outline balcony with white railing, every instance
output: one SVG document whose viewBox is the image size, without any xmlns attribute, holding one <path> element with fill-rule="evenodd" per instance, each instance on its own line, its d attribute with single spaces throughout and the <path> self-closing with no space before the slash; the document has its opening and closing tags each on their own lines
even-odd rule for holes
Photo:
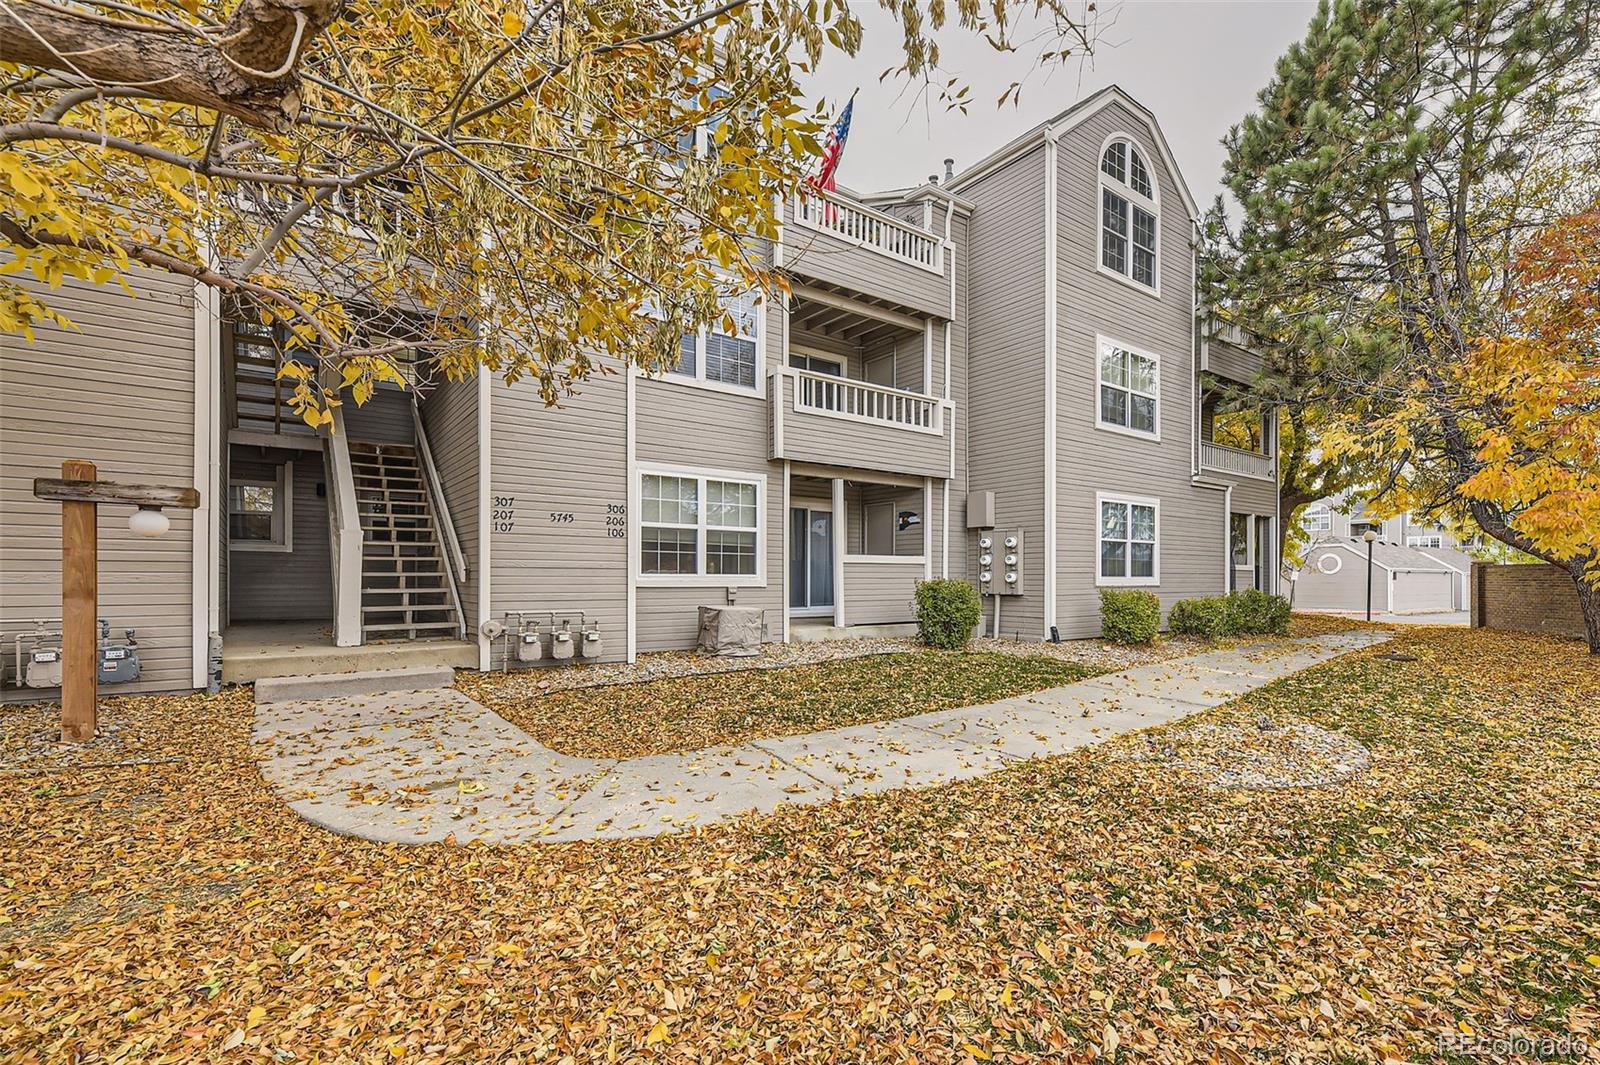
<svg viewBox="0 0 1600 1065">
<path fill-rule="evenodd" d="M 924 476 L 949 476 L 950 458 L 946 404 L 938 397 L 847 378 L 791 368 L 779 368 L 770 377 L 773 458 Z"/>
<path fill-rule="evenodd" d="M 831 233 L 837 237 L 885 256 L 906 262 L 937 274 L 943 273 L 943 243 L 941 237 L 920 227 L 839 194 L 806 189 L 797 197 L 794 217 L 797 224 Z"/>
<path fill-rule="evenodd" d="M 819 282 L 836 290 L 856 292 L 917 313 L 946 315 L 950 312 L 949 261 L 944 234 L 838 194 L 807 189 L 789 200 L 785 207 L 785 227 L 782 239 L 782 267 L 802 280 Z"/>
<path fill-rule="evenodd" d="M 1232 447 L 1203 439 L 1200 444 L 1200 460 L 1202 468 L 1231 476 L 1238 476 L 1272 480 L 1276 479 L 1273 456 Z"/>
</svg>

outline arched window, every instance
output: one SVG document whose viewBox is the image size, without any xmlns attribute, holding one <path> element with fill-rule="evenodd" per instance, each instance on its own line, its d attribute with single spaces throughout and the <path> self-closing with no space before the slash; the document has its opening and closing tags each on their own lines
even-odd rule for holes
<svg viewBox="0 0 1600 1065">
<path fill-rule="evenodd" d="M 1114 136 L 1104 147 L 1100 163 L 1101 223 L 1101 266 L 1153 291 L 1157 288 L 1159 206 L 1152 172 L 1142 151 L 1127 138 Z"/>
</svg>

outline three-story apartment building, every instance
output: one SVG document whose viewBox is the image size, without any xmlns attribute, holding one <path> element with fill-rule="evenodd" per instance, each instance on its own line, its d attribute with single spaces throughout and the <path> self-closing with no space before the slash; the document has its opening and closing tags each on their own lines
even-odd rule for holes
<svg viewBox="0 0 1600 1065">
<path fill-rule="evenodd" d="M 333 434 L 315 435 L 295 420 L 275 375 L 280 355 L 272 333 L 226 317 L 214 293 L 161 274 L 136 274 L 138 296 L 71 283 L 53 295 L 82 331 L 42 330 L 35 344 L 6 340 L 0 495 L 5 514 L 0 628 L 7 636 L 59 616 L 59 517 L 29 489 L 71 456 L 96 460 L 104 478 L 198 486 L 203 503 L 159 541 L 132 540 L 111 508 L 101 508 L 101 611 L 114 626 L 138 629 L 144 671 L 130 691 L 204 686 L 219 639 L 225 678 L 421 662 L 494 669 L 519 661 L 514 633 L 531 619 L 569 630 L 594 661 L 695 645 L 701 606 L 755 608 L 767 641 L 822 638 L 908 624 L 917 580 L 946 576 L 1000 589 L 1002 564 L 979 543 L 995 528 L 1016 537 L 1015 584 L 986 599 L 986 629 L 1030 640 L 1097 635 L 1100 587 L 1145 586 L 1170 602 L 1240 586 L 1276 587 L 1277 487 L 1270 413 L 1245 434 L 1217 438 L 1213 406 L 1225 383 L 1248 386 L 1257 366 L 1242 338 L 1196 314 L 1194 239 L 1197 210 L 1152 115 L 1116 88 L 1098 93 L 946 181 L 874 195 L 805 195 L 785 204 L 782 238 L 766 251 L 790 283 L 785 298 L 735 300 L 732 323 L 683 338 L 678 366 L 657 376 L 634 371 L 592 379 L 558 409 L 545 408 L 535 387 L 480 377 L 379 392 L 363 407 L 345 406 Z M 18 695 L 16 671 L 8 661 L 4 693 Z"/>
</svg>

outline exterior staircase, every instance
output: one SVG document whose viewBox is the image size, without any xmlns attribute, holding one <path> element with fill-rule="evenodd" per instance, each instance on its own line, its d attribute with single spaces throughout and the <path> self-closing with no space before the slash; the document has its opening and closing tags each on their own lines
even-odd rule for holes
<svg viewBox="0 0 1600 1065">
<path fill-rule="evenodd" d="M 415 448 L 408 445 L 348 443 L 362 537 L 361 584 L 361 629 L 364 643 L 424 639 L 457 639 L 462 631 L 462 613 L 449 577 L 437 516 L 432 512 Z"/>
</svg>

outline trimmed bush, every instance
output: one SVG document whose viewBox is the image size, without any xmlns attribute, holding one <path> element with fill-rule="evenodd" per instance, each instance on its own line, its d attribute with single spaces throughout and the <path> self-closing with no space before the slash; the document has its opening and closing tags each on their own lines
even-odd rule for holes
<svg viewBox="0 0 1600 1065">
<path fill-rule="evenodd" d="M 1191 635 L 1214 639 L 1227 633 L 1228 617 L 1228 604 L 1226 598 L 1220 597 L 1204 597 L 1181 600 L 1173 605 L 1168 618 L 1168 631 L 1176 635 Z"/>
<path fill-rule="evenodd" d="M 1230 635 L 1287 635 L 1289 631 L 1290 607 L 1285 597 L 1270 595 L 1254 588 L 1231 593 L 1226 599 L 1226 633 Z"/>
<path fill-rule="evenodd" d="M 915 594 L 916 615 L 921 641 L 930 646 L 943 649 L 957 649 L 966 645 L 982 615 L 981 602 L 976 588 L 966 581 L 950 579 L 933 579 L 917 582 Z"/>
<path fill-rule="evenodd" d="M 1160 604 L 1156 594 L 1140 589 L 1119 589 L 1105 588 L 1100 591 L 1103 637 L 1114 642 L 1129 644 L 1145 644 L 1154 639 L 1160 628 Z"/>
</svg>

